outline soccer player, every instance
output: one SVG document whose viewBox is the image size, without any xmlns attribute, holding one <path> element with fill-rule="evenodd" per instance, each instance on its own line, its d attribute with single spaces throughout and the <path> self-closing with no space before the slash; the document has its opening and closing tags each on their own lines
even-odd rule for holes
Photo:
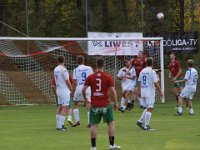
<svg viewBox="0 0 200 150">
<path fill-rule="evenodd" d="M 78 56 L 77 58 L 77 62 L 79 66 L 73 70 L 73 73 L 74 87 L 76 87 L 74 95 L 74 105 L 73 112 L 76 123 L 71 127 L 75 127 L 80 125 L 79 112 L 78 106 L 78 102 L 84 100 L 82 93 L 82 91 L 86 78 L 93 73 L 92 67 L 84 65 L 84 57 L 82 56 Z M 91 90 L 92 89 L 88 88 L 86 93 L 86 97 L 87 99 L 85 100 L 86 104 L 86 106 L 88 109 L 87 116 L 88 114 L 88 127 L 90 127 L 89 114 L 90 103 L 91 97 Z"/>
<path fill-rule="evenodd" d="M 180 82 L 175 82 L 175 81 L 184 79 L 183 78 L 182 74 L 182 70 L 179 62 L 176 58 L 175 52 L 174 54 L 173 51 L 170 55 L 169 73 L 169 79 L 173 81 L 173 92 L 176 97 L 177 103 L 178 101 L 179 94 L 181 93 L 181 92 L 183 88 L 183 84 Z"/>
<path fill-rule="evenodd" d="M 150 127 L 149 125 L 151 117 L 152 114 L 155 101 L 155 92 L 156 88 L 159 92 L 161 97 L 162 95 L 161 89 L 158 82 L 158 77 L 156 73 L 152 68 L 153 64 L 153 59 L 150 57 L 146 59 L 146 61 L 147 67 L 143 69 L 140 73 L 138 80 L 138 86 L 139 94 L 141 98 L 143 101 L 143 103 L 146 108 L 143 112 L 140 118 L 137 122 L 137 125 L 143 129 L 146 130 L 155 130 L 151 128 Z M 144 120 L 144 124 L 143 126 L 143 122 Z"/>
<path fill-rule="evenodd" d="M 132 64 L 130 68 L 134 68 L 133 67 L 135 68 L 137 78 L 138 78 L 140 73 L 142 70 L 143 69 L 146 67 L 146 64 L 143 53 L 142 51 L 139 51 L 138 56 L 132 60 Z M 137 99 L 138 99 L 140 106 L 140 108 L 144 108 L 143 103 L 143 102 L 139 96 L 138 95 L 139 91 L 138 93 L 138 82 L 136 79 L 135 88 L 135 94 Z"/>
<path fill-rule="evenodd" d="M 71 96 L 70 95 L 70 100 L 69 107 L 67 115 L 68 119 L 68 123 L 71 125 L 73 125 L 72 116 L 72 101 L 73 97 Z M 55 94 L 56 100 L 56 104 L 58 108 L 58 102 L 56 92 L 56 84 L 55 79 L 52 79 L 52 87 L 53 93 Z M 69 75 L 69 79 L 72 86 L 73 80 L 71 76 L 72 75 Z M 56 115 L 58 115 L 58 112 L 56 112 Z"/>
<path fill-rule="evenodd" d="M 70 100 L 70 95 L 73 89 L 72 90 L 72 86 L 69 80 L 69 75 L 67 70 L 64 66 L 65 61 L 65 57 L 64 56 L 60 56 L 58 57 L 58 61 L 59 65 L 54 69 L 54 77 L 56 84 L 56 94 L 58 99 L 58 103 L 56 119 L 57 123 L 57 130 L 66 130 L 66 128 L 64 126 L 65 119 L 68 111 Z"/>
<path fill-rule="evenodd" d="M 176 83 L 185 82 L 185 86 L 181 93 L 180 93 L 178 101 L 178 111 L 176 115 L 177 116 L 183 115 L 182 114 L 182 99 L 185 98 L 189 107 L 189 115 L 194 115 L 194 111 L 192 107 L 192 100 L 194 95 L 196 91 L 197 85 L 198 73 L 196 69 L 194 67 L 193 69 L 194 63 L 195 62 L 191 59 L 190 58 L 187 62 L 188 66 L 188 70 L 186 71 L 185 76 L 183 80 L 178 80 L 174 82 Z"/>
<path fill-rule="evenodd" d="M 91 127 L 90 131 L 91 139 L 91 143 L 92 147 L 91 150 L 96 150 L 96 141 L 98 125 L 100 123 L 102 116 L 105 123 L 106 122 L 108 126 L 108 133 L 110 145 L 110 149 L 120 149 L 120 146 L 115 145 L 114 140 L 115 128 L 115 124 L 113 116 L 112 107 L 110 104 L 109 99 L 109 95 L 113 97 L 111 97 L 114 102 L 114 109 L 118 108 L 117 96 L 114 85 L 114 81 L 110 75 L 104 72 L 104 60 L 102 59 L 98 59 L 97 62 L 97 69 L 95 73 L 91 75 L 87 78 L 82 91 L 85 99 L 87 99 L 86 95 L 86 91 L 89 86 L 91 87 L 91 98 L 90 119 Z"/>
<path fill-rule="evenodd" d="M 127 109 L 126 108 L 130 110 L 131 109 L 132 109 L 134 104 L 134 100 L 129 100 L 132 99 L 132 96 L 134 89 L 136 74 L 134 66 L 129 72 L 130 62 L 131 61 L 125 60 L 124 63 L 124 67 L 118 71 L 117 77 L 120 81 L 121 80 L 122 91 L 121 106 L 119 109 L 122 113 L 123 112 Z"/>
</svg>

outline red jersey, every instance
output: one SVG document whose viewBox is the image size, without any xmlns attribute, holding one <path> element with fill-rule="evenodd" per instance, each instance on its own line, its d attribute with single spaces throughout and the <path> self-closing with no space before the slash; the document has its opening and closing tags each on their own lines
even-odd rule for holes
<svg viewBox="0 0 200 150">
<path fill-rule="evenodd" d="M 69 80 L 71 84 L 73 84 L 73 80 L 71 75 L 69 75 Z M 56 83 L 54 77 L 52 80 L 52 86 L 56 86 Z"/>
<path fill-rule="evenodd" d="M 91 105 L 94 107 L 105 107 L 109 105 L 110 104 L 109 99 L 109 93 L 108 89 L 113 86 L 114 86 L 114 82 L 112 78 L 109 74 L 106 73 L 101 71 L 97 71 L 97 72 L 87 77 L 87 78 L 84 85 L 86 86 L 90 86 L 91 88 Z"/>
<path fill-rule="evenodd" d="M 144 59 L 133 59 L 132 62 L 132 66 L 136 67 L 135 68 L 136 74 L 138 78 L 139 76 L 139 75 L 143 68 L 144 69 L 146 67 L 146 63 Z"/>
<path fill-rule="evenodd" d="M 180 64 L 178 60 L 173 60 L 175 61 L 171 61 L 169 65 L 169 70 L 171 73 L 173 78 L 174 77 L 178 74 L 180 68 L 181 68 Z M 182 74 L 178 76 L 179 77 L 183 76 L 182 75 Z"/>
</svg>

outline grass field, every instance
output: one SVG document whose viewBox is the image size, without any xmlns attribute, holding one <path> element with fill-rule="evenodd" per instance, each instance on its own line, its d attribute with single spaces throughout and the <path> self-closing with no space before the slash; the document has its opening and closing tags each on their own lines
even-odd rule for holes
<svg viewBox="0 0 200 150">
<path fill-rule="evenodd" d="M 69 127 L 67 123 L 68 130 L 63 132 L 55 130 L 55 105 L 40 105 L 36 106 L 27 106 L 5 107 L 0 107 L 0 150 L 55 150 L 59 149 L 66 150 L 90 150 L 90 144 L 89 129 L 86 128 L 86 110 L 82 107 L 80 108 L 81 126 L 74 128 Z M 122 150 L 196 150 L 200 149 L 200 114 L 199 105 L 196 100 L 194 107 L 196 114 L 195 116 L 188 116 L 188 110 L 184 109 L 184 115 L 178 117 L 174 116 L 176 110 L 174 109 L 175 103 L 160 104 L 156 104 L 150 125 L 157 130 L 148 132 L 142 130 L 136 126 L 136 122 L 140 115 L 142 110 L 137 107 L 131 111 L 123 113 L 123 114 L 117 111 L 115 112 L 116 128 L 116 143 L 122 146 Z M 106 124 L 101 123 L 99 129 L 97 143 L 98 150 L 108 150 L 108 141 Z"/>
</svg>

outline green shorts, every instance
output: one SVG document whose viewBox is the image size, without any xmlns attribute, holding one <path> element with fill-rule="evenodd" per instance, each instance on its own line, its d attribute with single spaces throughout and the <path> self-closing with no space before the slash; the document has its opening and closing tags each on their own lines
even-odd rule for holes
<svg viewBox="0 0 200 150">
<path fill-rule="evenodd" d="M 106 107 L 96 108 L 91 107 L 90 110 L 90 124 L 92 125 L 99 124 L 101 120 L 102 116 L 103 117 L 103 121 L 107 123 L 114 121 L 113 111 L 112 110 L 112 106 L 110 105 Z"/>
<path fill-rule="evenodd" d="M 136 89 L 138 86 L 138 80 L 136 80 L 135 85 Z"/>
<path fill-rule="evenodd" d="M 178 82 L 180 83 L 173 83 L 172 87 L 175 88 L 177 88 L 184 87 L 184 83 L 182 82 Z M 176 79 L 178 80 L 183 80 L 183 78 L 181 77 L 179 78 Z"/>
</svg>

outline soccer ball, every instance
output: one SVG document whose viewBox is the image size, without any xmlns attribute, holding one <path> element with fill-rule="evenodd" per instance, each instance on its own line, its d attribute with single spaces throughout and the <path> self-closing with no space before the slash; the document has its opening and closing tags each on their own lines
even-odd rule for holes
<svg viewBox="0 0 200 150">
<path fill-rule="evenodd" d="M 158 12 L 160 13 L 157 13 L 157 18 L 160 20 L 164 19 L 164 14 L 162 12 Z"/>
</svg>

